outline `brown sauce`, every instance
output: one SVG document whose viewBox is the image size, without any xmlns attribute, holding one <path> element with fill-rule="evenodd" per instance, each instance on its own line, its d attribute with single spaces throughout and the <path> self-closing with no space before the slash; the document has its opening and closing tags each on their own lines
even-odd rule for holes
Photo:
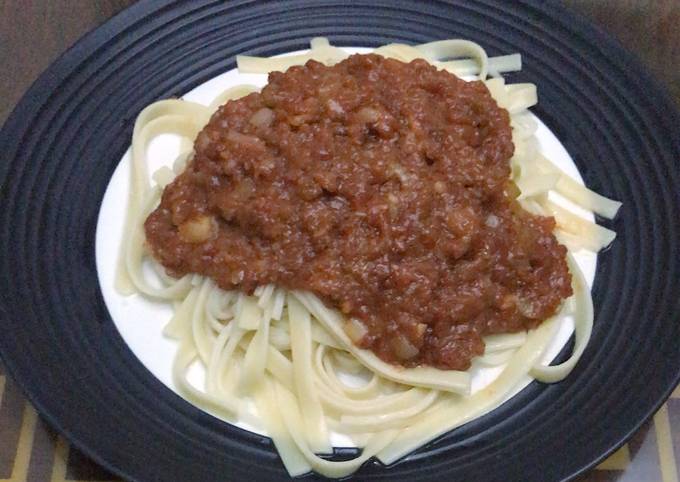
<svg viewBox="0 0 680 482">
<path fill-rule="evenodd" d="M 484 353 L 483 335 L 531 329 L 556 312 L 563 299 L 572 294 L 565 249 L 553 236 L 554 219 L 527 214 L 515 200 L 516 188 L 509 180 L 513 148 L 508 112 L 498 107 L 482 82 L 467 82 L 418 60 L 407 64 L 373 55 L 355 55 L 331 68 L 313 61 L 282 73 L 272 73 L 264 90 L 222 106 L 195 140 L 195 155 L 184 173 L 165 189 L 160 205 L 145 221 L 146 238 L 153 254 L 172 274 L 199 273 L 213 278 L 221 288 L 252 292 L 256 286 L 272 283 L 291 289 L 310 290 L 331 306 L 362 322 L 366 331 L 347 328 L 359 346 L 372 350 L 385 361 L 408 366 L 429 365 L 444 369 L 468 369 L 472 357 Z"/>
</svg>

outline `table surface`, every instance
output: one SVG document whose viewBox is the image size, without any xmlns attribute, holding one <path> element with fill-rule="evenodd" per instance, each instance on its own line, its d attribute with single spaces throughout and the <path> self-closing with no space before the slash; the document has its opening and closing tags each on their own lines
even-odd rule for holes
<svg viewBox="0 0 680 482">
<path fill-rule="evenodd" d="M 0 124 L 4 121 L 27 88 L 48 65 L 82 35 L 134 2 L 134 0 L 0 0 Z M 52 481 L 77 480 L 82 481 L 117 480 L 69 445 L 65 440 L 42 421 L 14 383 L 0 367 L 0 481 Z M 680 0 L 566 0 L 566 4 L 573 10 L 585 16 L 618 39 L 625 47 L 637 55 L 666 87 L 680 107 Z M 582 482 L 598 481 L 643 482 L 653 481 L 678 482 L 676 460 L 680 455 L 680 390 L 676 389 L 672 397 L 652 419 L 623 447 L 597 468 L 578 480 Z"/>
</svg>

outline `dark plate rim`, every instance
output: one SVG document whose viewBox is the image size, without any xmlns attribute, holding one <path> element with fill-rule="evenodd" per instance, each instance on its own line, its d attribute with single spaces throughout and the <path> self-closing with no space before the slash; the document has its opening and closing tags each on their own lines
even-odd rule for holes
<svg viewBox="0 0 680 482">
<path fill-rule="evenodd" d="M 30 88 L 11 114 L 0 132 L 7 135 L 17 128 L 23 117 L 31 116 L 42 107 L 41 102 L 52 86 L 61 81 L 62 75 L 72 67 L 79 64 L 83 55 L 96 50 L 110 39 L 115 37 L 138 19 L 153 11 L 172 6 L 172 1 L 142 0 L 121 12 L 82 38 L 52 64 Z M 626 64 L 641 81 L 649 85 L 651 96 L 655 104 L 662 106 L 673 105 L 670 96 L 642 66 L 614 40 L 599 28 L 594 27 L 585 20 L 559 5 L 549 5 L 540 7 L 532 5 L 554 15 L 564 15 L 572 21 L 575 29 L 587 32 L 591 39 L 600 47 Z M 61 432 L 78 448 L 103 466 L 130 479 L 132 477 L 125 470 L 111 464 L 67 427 L 62 425 L 59 420 L 34 393 L 28 382 L 20 377 L 16 380 L 33 404 L 47 421 Z M 625 443 L 661 406 L 680 380 L 680 366 L 673 377 L 673 383 L 664 389 L 662 397 L 658 399 L 621 439 L 587 465 L 567 477 L 571 478 L 583 474 Z M 13 376 L 20 371 L 11 359 L 1 355 L 9 374 Z M 0 167 L 0 177 L 4 180 L 10 164 L 4 161 Z M 676 119 L 680 118 L 677 111 L 671 110 L 667 115 Z M 2 312 L 5 316 L 5 307 L 1 306 Z M 0 141 L 4 141 L 1 134 Z"/>
</svg>

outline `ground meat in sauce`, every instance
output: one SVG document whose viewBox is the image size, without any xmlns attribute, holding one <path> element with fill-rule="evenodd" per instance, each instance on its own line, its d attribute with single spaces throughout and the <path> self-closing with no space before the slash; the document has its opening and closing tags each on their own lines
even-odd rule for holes
<svg viewBox="0 0 680 482">
<path fill-rule="evenodd" d="M 444 369 L 468 369 L 472 358 L 484 352 L 483 335 L 531 329 L 556 312 L 562 300 L 571 294 L 571 278 L 565 261 L 566 249 L 553 237 L 554 219 L 527 214 L 514 199 L 518 190 L 509 180 L 513 147 L 508 112 L 498 107 L 482 82 L 466 82 L 419 59 L 408 64 L 374 55 L 356 55 L 330 68 L 314 61 L 281 73 L 272 73 L 263 91 L 223 105 L 195 140 L 195 156 L 184 173 L 165 189 L 160 205 L 145 221 L 146 238 L 153 254 L 172 274 L 197 273 L 211 277 L 223 288 L 252 292 L 256 286 L 272 283 L 291 289 L 307 289 L 349 316 L 362 321 L 367 331 L 348 330 L 359 346 L 373 350 L 382 360 L 406 366 L 429 365 Z"/>
</svg>

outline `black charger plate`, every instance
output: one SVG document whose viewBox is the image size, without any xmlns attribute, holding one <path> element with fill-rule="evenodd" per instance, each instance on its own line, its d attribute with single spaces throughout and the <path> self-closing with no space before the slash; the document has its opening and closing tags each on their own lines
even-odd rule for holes
<svg viewBox="0 0 680 482">
<path fill-rule="evenodd" d="M 541 101 L 536 111 L 570 151 L 589 187 L 625 203 L 613 227 L 619 235 L 611 249 L 601 255 L 593 290 L 597 316 L 592 341 L 577 368 L 565 382 L 550 386 L 534 383 L 499 409 L 436 440 L 389 468 L 371 461 L 355 476 L 357 480 L 422 480 L 547 481 L 568 479 L 588 469 L 620 445 L 657 409 L 678 381 L 680 365 L 680 258 L 677 254 L 680 198 L 680 117 L 668 97 L 644 69 L 607 36 L 552 1 L 319 1 L 247 2 L 146 0 L 132 6 L 81 40 L 45 72 L 25 96 L 0 132 L 0 207 L 0 279 L 2 331 L 0 350 L 6 366 L 44 417 L 91 457 L 125 478 L 135 480 L 275 480 L 288 478 L 269 439 L 232 427 L 200 411 L 165 388 L 137 360 L 120 337 L 102 300 L 95 265 L 95 226 L 101 200 L 113 170 L 129 144 L 134 117 L 149 102 L 183 93 L 233 66 L 236 53 L 268 55 L 304 48 L 311 37 L 322 35 L 339 45 L 376 46 L 394 41 L 414 43 L 456 37 L 478 41 L 493 54 L 521 52 L 526 68 L 510 80 L 537 83 Z"/>
</svg>

